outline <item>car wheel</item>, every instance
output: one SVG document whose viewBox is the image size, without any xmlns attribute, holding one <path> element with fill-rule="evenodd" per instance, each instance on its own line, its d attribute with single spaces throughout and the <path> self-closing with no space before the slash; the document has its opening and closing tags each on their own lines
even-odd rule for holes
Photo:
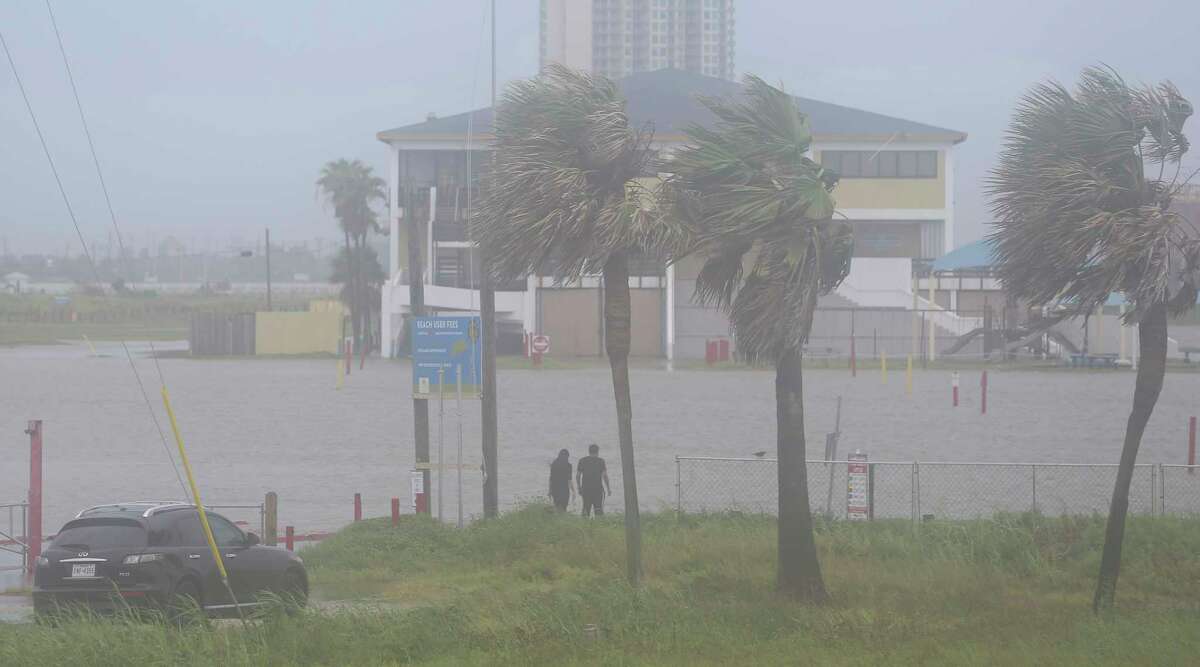
<svg viewBox="0 0 1200 667">
<path fill-rule="evenodd" d="M 297 610 L 304 608 L 307 603 L 308 594 L 306 582 L 302 572 L 295 569 L 290 569 L 284 574 L 282 594 L 290 609 Z"/>
<path fill-rule="evenodd" d="M 200 604 L 200 595 L 198 587 L 191 579 L 180 581 L 170 596 L 167 608 L 167 618 L 170 623 L 180 626 L 187 625 L 202 618 L 202 612 Z"/>
</svg>

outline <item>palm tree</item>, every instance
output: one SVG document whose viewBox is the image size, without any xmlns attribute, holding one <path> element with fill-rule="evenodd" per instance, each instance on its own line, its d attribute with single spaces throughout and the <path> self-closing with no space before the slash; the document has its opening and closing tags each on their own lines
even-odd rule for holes
<svg viewBox="0 0 1200 667">
<path fill-rule="evenodd" d="M 848 223 L 831 220 L 835 205 L 830 193 L 838 177 L 807 157 L 812 138 L 808 122 L 789 95 L 750 75 L 741 100 L 701 99 L 718 119 L 712 129 L 695 126 L 686 131 L 689 140 L 661 169 L 670 174 L 661 191 L 662 209 L 683 232 L 676 243 L 675 261 L 693 253 L 704 260 L 697 278 L 695 298 L 700 304 L 715 304 L 729 312 L 739 354 L 750 362 L 772 362 L 776 370 L 778 505 L 778 590 L 796 598 L 818 602 L 827 598 L 816 551 L 808 493 L 802 390 L 802 349 L 809 333 L 818 296 L 833 289 L 848 274 L 852 243 Z"/>
<path fill-rule="evenodd" d="M 1130 484 L 1142 435 L 1161 391 L 1165 369 L 1168 311 L 1182 311 L 1195 305 L 1200 260 L 1200 242 L 1170 206 L 1176 179 L 1163 180 L 1168 164 L 1178 176 L 1180 159 L 1189 146 L 1181 128 L 1193 109 L 1170 82 L 1154 87 L 1131 87 L 1110 69 L 1085 69 L 1074 94 L 1055 82 L 1036 85 L 1026 94 L 1015 112 L 999 162 L 992 172 L 989 185 L 997 225 L 989 240 L 994 245 L 998 272 L 1007 292 L 1035 306 L 1057 302 L 1079 316 L 1092 313 L 1117 291 L 1134 307 L 1125 320 L 1139 325 L 1141 359 L 1110 509 L 1101 564 L 1093 605 L 1096 611 L 1112 607 L 1115 597 Z"/>
<path fill-rule="evenodd" d="M 363 277 L 363 269 L 357 261 L 366 258 L 364 250 L 370 232 L 379 230 L 373 203 L 386 199 L 384 180 L 374 176 L 372 168 L 357 160 L 338 159 L 323 166 L 317 185 L 334 206 L 334 213 L 343 232 L 345 244 L 344 249 L 346 256 L 351 259 L 348 276 L 350 289 L 344 292 L 344 299 L 351 311 L 351 320 L 355 345 L 362 350 L 363 338 L 369 316 L 367 286 Z"/>
<path fill-rule="evenodd" d="M 651 133 L 630 129 L 624 102 L 613 83 L 602 77 L 593 77 L 558 66 L 550 66 L 540 77 L 511 84 L 497 107 L 491 183 L 478 216 L 472 222 L 474 236 L 487 254 L 494 277 L 499 283 L 535 272 L 551 272 L 557 281 L 572 281 L 601 270 L 604 282 L 605 345 L 611 368 L 617 413 L 624 493 L 628 580 L 636 586 L 641 575 L 639 507 L 635 474 L 628 364 L 631 314 L 628 279 L 630 254 L 641 250 L 654 218 L 640 206 L 646 201 L 642 187 L 632 180 L 641 175 L 649 157 L 647 149 Z"/>
<path fill-rule="evenodd" d="M 352 280 L 355 275 L 359 276 L 364 298 L 356 300 L 364 305 L 364 314 L 362 320 L 366 326 L 365 330 L 370 330 L 373 316 L 381 307 L 381 287 L 387 276 L 380 262 L 375 249 L 369 246 L 354 246 L 349 249 L 344 248 L 334 257 L 330 282 L 341 285 L 338 296 L 342 302 L 348 304 L 356 301 L 354 294 L 355 287 Z"/>
</svg>

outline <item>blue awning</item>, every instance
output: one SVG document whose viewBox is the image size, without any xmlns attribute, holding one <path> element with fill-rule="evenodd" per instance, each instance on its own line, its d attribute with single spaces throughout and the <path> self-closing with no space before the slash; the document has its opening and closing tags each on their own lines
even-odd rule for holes
<svg viewBox="0 0 1200 667">
<path fill-rule="evenodd" d="M 979 240 L 956 249 L 935 260 L 931 267 L 934 272 L 948 272 L 989 268 L 994 262 L 991 245 L 985 240 Z"/>
</svg>

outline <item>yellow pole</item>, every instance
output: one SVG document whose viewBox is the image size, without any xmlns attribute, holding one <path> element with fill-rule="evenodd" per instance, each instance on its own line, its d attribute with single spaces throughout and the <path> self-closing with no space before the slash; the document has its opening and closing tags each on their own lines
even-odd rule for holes
<svg viewBox="0 0 1200 667">
<path fill-rule="evenodd" d="M 87 344 L 90 350 L 92 356 L 97 356 L 96 350 L 93 344 L 87 336 L 83 333 L 83 338 Z"/>
<path fill-rule="evenodd" d="M 913 384 L 913 355 L 910 353 L 907 357 L 906 372 L 906 395 L 912 396 Z"/>
<path fill-rule="evenodd" d="M 184 445 L 170 401 L 167 389 L 164 385 L 161 389 L 161 394 L 181 459 L 189 484 L 207 542 L 222 579 L 228 589 L 228 576 L 218 548 L 201 501 L 199 490 L 197 485 L 185 451 Z"/>
<path fill-rule="evenodd" d="M 340 357 L 337 361 L 337 372 L 336 389 L 341 390 L 344 384 L 345 369 L 343 365 L 343 361 Z"/>
<path fill-rule="evenodd" d="M 881 352 L 881 384 L 887 384 L 887 358 L 886 349 Z"/>
</svg>

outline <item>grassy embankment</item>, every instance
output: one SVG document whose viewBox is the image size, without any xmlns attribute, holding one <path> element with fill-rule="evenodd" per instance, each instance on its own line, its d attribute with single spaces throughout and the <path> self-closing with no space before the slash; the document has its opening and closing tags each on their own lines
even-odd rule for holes
<svg viewBox="0 0 1200 667">
<path fill-rule="evenodd" d="M 454 664 L 1039 664 L 1193 664 L 1199 652 L 1200 521 L 1176 518 L 1134 518 L 1129 525 L 1117 611 L 1108 618 L 1094 618 L 1088 609 L 1103 531 L 1102 518 L 1054 519 L 1011 515 L 988 521 L 929 523 L 916 530 L 904 521 L 824 525 L 818 538 L 833 602 L 817 609 L 780 599 L 772 591 L 775 528 L 769 519 L 733 516 L 675 518 L 669 515 L 645 517 L 645 589 L 633 592 L 622 583 L 623 548 L 620 518 L 589 522 L 532 508 L 460 532 L 410 517 L 396 530 L 383 519 L 353 525 L 334 538 L 303 552 L 320 597 L 361 601 L 355 605 L 256 622 L 248 632 L 235 625 L 177 631 L 154 625 L 97 621 L 72 623 L 60 628 L 10 627 L 0 633 L 0 664 Z M 599 640 L 585 641 L 584 624 L 599 626 Z"/>
<path fill-rule="evenodd" d="M 191 312 L 252 312 L 265 306 L 264 299 L 251 296 L 218 295 L 214 296 L 190 295 L 168 296 L 131 293 L 115 296 L 71 295 L 69 303 L 59 304 L 49 295 L 0 295 L 0 345 L 52 344 L 62 341 L 79 341 L 86 337 L 94 341 L 129 340 L 178 340 L 187 339 Z M 276 309 L 299 307 L 301 302 L 276 304 Z"/>
</svg>

